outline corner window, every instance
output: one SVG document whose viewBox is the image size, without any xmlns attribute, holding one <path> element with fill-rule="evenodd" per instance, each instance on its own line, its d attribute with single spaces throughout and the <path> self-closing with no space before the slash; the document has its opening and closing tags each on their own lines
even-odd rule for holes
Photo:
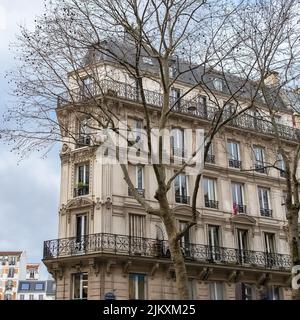
<svg viewBox="0 0 300 320">
<path fill-rule="evenodd" d="M 129 299 L 132 300 L 145 300 L 146 298 L 146 276 L 143 274 L 135 274 L 131 273 L 130 275 L 129 273 Z"/>
<path fill-rule="evenodd" d="M 85 146 L 90 145 L 91 134 L 91 130 L 87 119 L 83 119 L 85 120 L 80 121 L 78 127 L 78 139 L 77 146 L 78 148 L 81 147 Z"/>
<path fill-rule="evenodd" d="M 88 274 L 86 273 L 78 273 L 73 275 L 73 282 L 72 295 L 72 299 L 76 300 L 80 300 L 87 299 L 88 297 Z"/>
</svg>

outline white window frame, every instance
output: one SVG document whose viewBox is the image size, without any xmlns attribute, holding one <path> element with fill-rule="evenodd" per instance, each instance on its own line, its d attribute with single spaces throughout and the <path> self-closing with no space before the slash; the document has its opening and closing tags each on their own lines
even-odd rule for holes
<svg viewBox="0 0 300 320">
<path fill-rule="evenodd" d="M 272 208 L 271 209 L 270 194 L 270 189 L 266 187 L 258 186 L 258 195 L 259 207 L 260 209 L 264 209 L 271 210 Z M 267 191 L 267 195 L 268 207 L 265 207 L 265 202 L 263 200 L 263 195 L 262 191 L 265 190 Z M 260 195 L 261 194 L 262 203 L 260 202 L 259 198 L 260 200 Z M 262 207 L 261 204 L 263 205 Z"/>
<path fill-rule="evenodd" d="M 234 192 L 235 194 L 236 199 L 238 199 L 238 194 L 236 186 L 233 191 L 233 187 L 234 185 L 237 186 L 237 185 L 241 186 L 241 193 L 242 203 L 237 203 L 235 204 L 244 206 L 245 205 L 244 188 L 244 184 L 239 182 L 232 181 L 231 184 L 232 200 L 233 206 L 234 204 Z"/>
<path fill-rule="evenodd" d="M 72 300 L 85 300 L 89 298 L 83 298 L 83 290 L 84 286 L 83 283 L 86 282 L 87 282 L 87 289 L 88 287 L 88 281 L 89 281 L 88 277 L 88 273 L 85 272 L 81 273 L 76 273 L 72 275 Z M 79 290 L 80 296 L 79 298 L 75 298 L 75 283 L 76 275 L 80 274 L 79 283 Z M 87 275 L 87 280 L 84 280 L 84 275 Z"/>
<path fill-rule="evenodd" d="M 209 282 L 209 288 L 210 300 L 225 300 L 224 283 L 219 281 Z"/>
<path fill-rule="evenodd" d="M 139 276 L 143 276 L 144 288 L 144 295 L 145 301 L 147 298 L 147 275 L 142 273 L 130 273 L 129 276 L 129 278 L 132 274 L 134 281 L 133 280 L 134 286 L 134 292 L 135 296 L 134 299 L 137 300 L 139 299 Z M 130 291 L 129 289 L 128 292 Z"/>
<path fill-rule="evenodd" d="M 208 200 L 214 201 L 218 201 L 217 186 L 217 179 L 214 178 L 204 177 L 203 182 L 203 193 L 205 190 L 204 185 L 206 180 L 207 182 L 208 180 Z M 211 197 L 211 194 L 213 190 L 214 198 Z M 212 187 L 209 185 L 212 184 Z"/>
<path fill-rule="evenodd" d="M 228 140 L 227 143 L 227 150 L 229 158 L 229 160 L 232 160 L 241 161 L 240 152 L 240 143 L 236 141 L 232 140 Z M 235 151 L 234 145 L 235 145 L 237 146 L 236 151 L 237 151 L 237 155 L 234 154 L 234 149 Z"/>
<path fill-rule="evenodd" d="M 135 184 L 137 189 L 139 189 L 143 190 L 144 188 L 144 166 L 141 165 L 137 165 L 135 168 L 135 172 L 136 182 Z M 142 186 L 140 189 L 139 183 L 139 179 L 138 172 L 139 174 L 139 169 L 141 169 L 142 175 Z"/>
</svg>

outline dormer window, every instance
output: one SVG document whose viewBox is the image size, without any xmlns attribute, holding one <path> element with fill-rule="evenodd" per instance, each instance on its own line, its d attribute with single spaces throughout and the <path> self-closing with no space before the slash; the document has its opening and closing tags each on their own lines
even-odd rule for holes
<svg viewBox="0 0 300 320">
<path fill-rule="evenodd" d="M 151 57 L 143 57 L 142 59 L 143 63 L 151 65 L 153 65 L 153 61 Z"/>
<path fill-rule="evenodd" d="M 216 78 L 213 80 L 213 83 L 215 90 L 219 91 L 223 91 L 223 83 L 222 79 Z"/>
</svg>

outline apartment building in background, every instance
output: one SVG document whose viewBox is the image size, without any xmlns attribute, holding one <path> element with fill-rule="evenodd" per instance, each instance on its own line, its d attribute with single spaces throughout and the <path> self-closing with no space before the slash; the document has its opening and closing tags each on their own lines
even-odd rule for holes
<svg viewBox="0 0 300 320">
<path fill-rule="evenodd" d="M 0 254 L 0 300 L 17 300 L 17 292 L 20 279 L 24 279 L 26 270 L 26 252 L 18 251 L 2 251 Z"/>
<path fill-rule="evenodd" d="M 159 218 L 145 212 L 132 196 L 118 164 L 102 164 L 96 149 L 92 142 L 97 134 L 85 124 L 92 120 L 79 115 L 80 108 L 86 108 L 93 99 L 106 106 L 110 112 L 127 121 L 135 131 L 134 141 L 144 140 L 140 130 L 145 126 L 145 118 L 137 83 L 125 70 L 117 66 L 111 58 L 90 52 L 86 59 L 92 66 L 96 59 L 98 75 L 101 80 L 101 91 L 93 77 L 82 71 L 82 86 L 74 87 L 71 100 L 69 94 L 63 94 L 58 101 L 57 115 L 62 127 L 67 126 L 76 132 L 77 142 L 62 131 L 64 142 L 61 151 L 61 188 L 58 238 L 44 242 L 44 262 L 57 284 L 56 299 L 104 299 L 108 296 L 118 299 L 178 299 L 174 270 L 170 257 L 166 232 Z M 284 200 L 285 192 L 284 163 L 273 142 L 274 137 L 272 129 L 268 122 L 259 117 L 259 111 L 265 110 L 264 99 L 256 99 L 255 107 L 227 124 L 215 137 L 205 164 L 197 202 L 197 223 L 180 241 L 186 261 L 191 299 L 239 299 L 243 300 L 264 299 L 290 299 L 290 273 L 291 263 L 287 238 Z M 212 103 L 208 92 L 195 88 L 181 100 L 181 95 L 194 85 L 193 76 L 188 72 L 178 78 L 171 92 L 171 102 L 177 102 L 169 119 L 171 164 L 167 168 L 167 179 L 180 167 L 175 160 L 183 157 L 188 143 L 192 143 L 195 149 L 195 135 L 192 142 L 186 139 L 184 130 L 201 128 L 207 131 L 218 110 Z M 184 228 L 191 216 L 191 195 L 196 177 L 183 172 L 174 181 L 168 197 L 180 228 Z M 151 165 L 129 163 L 128 168 L 130 176 L 139 194 L 155 206 L 156 179 Z M 278 98 L 278 121 L 282 130 L 282 139 L 287 146 L 293 147 L 299 137 L 299 120 L 288 107 L 284 95 Z M 161 88 L 153 79 L 144 77 L 143 82 L 150 115 L 151 126 L 157 126 L 161 104 Z M 205 77 L 211 91 L 222 101 L 227 101 L 229 94 L 228 85 L 216 71 Z M 142 59 L 142 68 L 155 75 L 158 71 L 157 62 L 146 56 Z M 170 61 L 170 75 L 175 77 L 178 66 L 182 70 L 187 67 L 184 62 Z M 244 105 L 248 102 L 247 91 L 252 89 L 247 86 L 245 92 L 239 99 L 238 104 Z M 266 163 L 273 163 L 277 160 L 282 169 L 267 168 Z M 271 74 L 269 81 L 269 91 L 276 82 L 276 74 Z M 233 105 L 228 103 L 226 112 L 232 112 Z"/>
</svg>

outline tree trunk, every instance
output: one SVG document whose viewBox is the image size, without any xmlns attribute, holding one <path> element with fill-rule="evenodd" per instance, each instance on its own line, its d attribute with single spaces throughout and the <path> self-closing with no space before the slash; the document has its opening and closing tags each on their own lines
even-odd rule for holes
<svg viewBox="0 0 300 320">
<path fill-rule="evenodd" d="M 180 245 L 180 241 L 176 241 L 177 230 L 176 221 L 173 215 L 169 212 L 162 215 L 166 229 L 168 237 L 169 248 L 170 250 L 171 256 L 174 266 L 176 277 L 176 282 L 178 293 L 179 299 L 184 300 L 188 300 L 189 298 L 187 273 L 185 261 Z"/>
<path fill-rule="evenodd" d="M 288 232 L 289 244 L 292 261 L 292 267 L 298 265 L 300 265 L 300 252 L 299 233 L 298 220 L 299 214 L 299 210 L 297 209 L 291 208 L 293 209 L 288 209 L 287 215 L 288 225 Z M 292 289 L 292 299 L 295 300 L 300 300 L 300 289 Z"/>
</svg>

